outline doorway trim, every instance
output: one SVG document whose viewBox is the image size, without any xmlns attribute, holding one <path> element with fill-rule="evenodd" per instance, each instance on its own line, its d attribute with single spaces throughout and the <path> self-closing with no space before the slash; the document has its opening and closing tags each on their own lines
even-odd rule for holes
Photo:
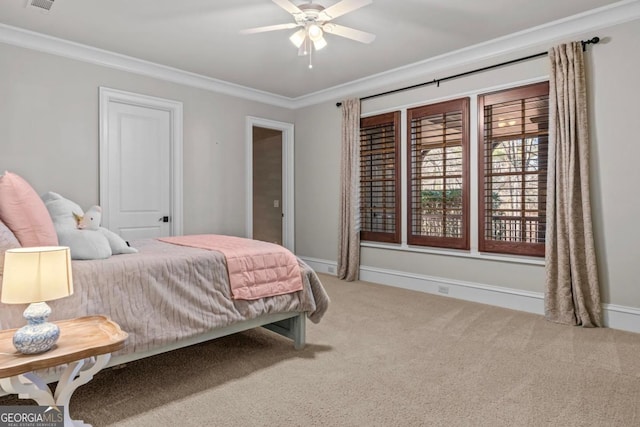
<svg viewBox="0 0 640 427">
<path fill-rule="evenodd" d="M 245 142 L 246 154 L 246 234 L 247 238 L 253 238 L 253 126 L 282 131 L 282 189 L 283 209 L 282 240 L 283 246 L 293 252 L 295 248 L 294 168 L 294 124 L 247 116 L 246 121 L 246 138 Z"/>
<path fill-rule="evenodd" d="M 171 235 L 183 235 L 183 229 L 183 106 L 182 102 L 145 95 L 104 87 L 99 87 L 99 190 L 100 204 L 102 208 L 102 224 L 105 228 L 109 227 L 108 207 L 109 181 L 108 149 L 109 133 L 109 106 L 111 102 L 161 110 L 169 112 L 171 123 L 170 154 L 171 158 L 170 162 L 171 188 L 170 202 L 171 210 Z"/>
</svg>

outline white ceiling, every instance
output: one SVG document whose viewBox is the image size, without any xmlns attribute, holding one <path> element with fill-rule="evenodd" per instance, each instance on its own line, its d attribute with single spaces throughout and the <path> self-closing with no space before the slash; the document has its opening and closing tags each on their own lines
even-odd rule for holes
<svg viewBox="0 0 640 427">
<path fill-rule="evenodd" d="M 612 4 L 618 0 L 374 0 L 372 4 L 338 18 L 333 22 L 376 34 L 375 42 L 368 45 L 327 34 L 328 46 L 313 56 L 314 68 L 308 70 L 308 58 L 297 56 L 297 50 L 287 39 L 294 29 L 249 35 L 238 34 L 242 29 L 291 22 L 294 18 L 270 0 L 56 0 L 49 15 L 25 7 L 27 0 L 1 0 L 0 5 L 0 23 L 21 28 L 168 66 L 289 98 L 297 98 L 420 61 Z M 336 4 L 338 0 L 313 0 L 326 7 Z M 292 0 L 296 4 L 308 3 L 303 0 Z"/>
</svg>

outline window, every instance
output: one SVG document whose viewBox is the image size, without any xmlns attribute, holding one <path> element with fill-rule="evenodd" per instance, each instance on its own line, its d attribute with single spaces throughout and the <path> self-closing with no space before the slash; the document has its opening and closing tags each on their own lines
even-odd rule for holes
<svg viewBox="0 0 640 427">
<path fill-rule="evenodd" d="M 468 222 L 469 204 L 469 175 L 468 171 L 469 155 L 469 98 L 464 98 L 420 107 L 407 110 L 408 134 L 408 225 L 408 244 L 463 249 L 469 249 L 469 226 Z"/>
<path fill-rule="evenodd" d="M 400 111 L 360 119 L 360 192 L 361 240 L 396 243 L 400 243 L 400 165 L 398 156 L 400 143 Z"/>
<path fill-rule="evenodd" d="M 400 111 L 361 119 L 360 193 L 361 225 L 361 240 L 397 243 L 405 242 L 410 245 L 469 250 L 477 241 L 470 236 L 470 219 L 478 222 L 477 239 L 478 251 L 485 252 L 531 256 L 545 256 L 547 164 L 549 124 L 549 83 L 545 82 L 478 95 L 477 110 L 467 97 L 406 109 L 406 123 L 400 123 Z M 478 115 L 478 151 L 471 154 L 470 114 Z M 470 173 L 478 176 L 477 210 L 471 208 Z M 407 132 L 406 163 L 400 171 L 400 132 Z M 401 185 L 406 185 L 405 192 L 407 211 L 401 215 Z M 401 230 L 406 228 L 406 236 L 401 236 Z"/>
<path fill-rule="evenodd" d="M 544 256 L 544 246 L 546 226 L 546 203 L 548 132 L 548 100 L 549 86 L 547 82 L 479 96 L 479 251 L 539 256 Z"/>
</svg>

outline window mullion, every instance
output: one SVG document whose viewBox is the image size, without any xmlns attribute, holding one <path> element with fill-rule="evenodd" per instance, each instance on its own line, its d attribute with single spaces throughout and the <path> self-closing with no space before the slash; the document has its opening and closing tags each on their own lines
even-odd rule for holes
<svg viewBox="0 0 640 427">
<path fill-rule="evenodd" d="M 521 128 L 520 151 L 521 163 L 520 167 L 521 179 L 521 190 L 520 199 L 521 219 L 520 240 L 527 242 L 526 233 L 526 224 L 527 220 L 525 200 L 526 202 L 526 158 L 525 153 L 526 149 L 525 124 L 525 101 L 524 99 L 519 102 L 521 106 L 520 111 Z"/>
</svg>

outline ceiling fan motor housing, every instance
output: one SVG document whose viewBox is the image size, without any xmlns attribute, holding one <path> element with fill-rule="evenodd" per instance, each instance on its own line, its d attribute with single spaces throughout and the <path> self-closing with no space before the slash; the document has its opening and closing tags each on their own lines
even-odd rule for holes
<svg viewBox="0 0 640 427">
<path fill-rule="evenodd" d="M 299 9 L 305 13 L 301 14 L 295 14 L 294 16 L 296 23 L 300 25 L 304 25 L 308 23 L 317 22 L 320 14 L 325 8 L 322 5 L 309 3 L 298 6 Z"/>
</svg>

